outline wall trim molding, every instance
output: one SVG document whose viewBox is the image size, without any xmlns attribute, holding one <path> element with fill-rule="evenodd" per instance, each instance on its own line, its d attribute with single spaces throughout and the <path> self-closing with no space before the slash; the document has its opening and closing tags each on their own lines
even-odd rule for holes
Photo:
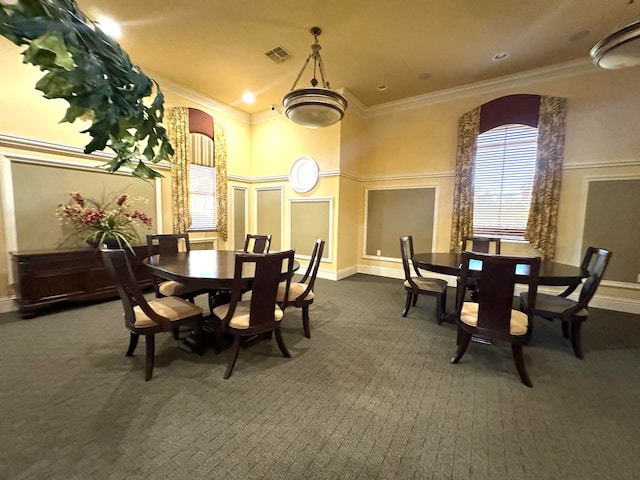
<svg viewBox="0 0 640 480">
<path fill-rule="evenodd" d="M 3 297 L 1 298 L 0 299 L 0 313 L 6 313 L 16 311 L 19 309 L 18 304 L 15 300 L 15 298 Z"/>
<path fill-rule="evenodd" d="M 505 76 L 452 88 L 441 90 L 396 101 L 365 108 L 363 118 L 368 118 L 410 110 L 424 107 L 447 101 L 453 101 L 481 94 L 486 94 L 498 91 L 502 91 L 506 88 L 511 89 L 522 87 L 533 83 L 584 74 L 598 71 L 589 59 L 582 59 L 575 61 L 566 62 Z"/>
<path fill-rule="evenodd" d="M 42 153 L 78 158 L 86 160 L 101 162 L 102 165 L 112 159 L 115 155 L 102 151 L 93 152 L 90 154 L 85 154 L 83 148 L 69 145 L 0 133 L 0 147 L 34 151 Z M 50 162 L 49 165 L 55 165 L 71 167 L 75 165 L 83 165 L 76 163 L 62 160 L 48 159 L 27 155 L 3 151 L 1 153 L 8 158 L 13 158 L 24 163 L 28 163 L 26 159 L 33 159 L 32 163 L 41 162 L 39 163 Z M 144 160 L 144 163 L 154 169 L 170 169 L 170 164 L 165 161 L 155 163 Z M 124 167 L 113 174 L 130 174 L 131 170 Z"/>
</svg>

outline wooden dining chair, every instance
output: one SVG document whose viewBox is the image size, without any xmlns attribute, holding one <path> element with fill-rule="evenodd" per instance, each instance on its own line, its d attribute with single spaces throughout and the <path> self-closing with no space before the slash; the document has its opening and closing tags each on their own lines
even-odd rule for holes
<svg viewBox="0 0 640 480">
<path fill-rule="evenodd" d="M 179 234 L 150 234 L 146 236 L 147 244 L 147 252 L 149 256 L 158 254 L 165 257 L 177 256 L 179 251 L 190 252 L 190 245 L 188 233 L 181 233 Z M 164 279 L 154 276 L 154 289 L 157 298 L 168 296 L 177 296 L 193 302 L 196 296 L 207 292 L 206 290 L 190 287 L 183 283 Z"/>
<path fill-rule="evenodd" d="M 404 287 L 407 294 L 404 308 L 401 316 L 406 317 L 411 306 L 416 306 L 418 295 L 434 296 L 436 300 L 436 319 L 439 325 L 443 320 L 445 316 L 447 280 L 423 276 L 412 260 L 414 253 L 412 236 L 408 235 L 400 237 L 400 248 L 405 280 L 404 281 Z M 412 274 L 412 267 L 415 274 Z"/>
<path fill-rule="evenodd" d="M 244 253 L 269 253 L 271 243 L 272 235 L 251 234 L 247 234 L 245 239 L 245 243 L 243 249 Z"/>
<path fill-rule="evenodd" d="M 468 279 L 473 275 L 478 281 L 477 303 L 465 301 L 465 288 L 457 288 L 456 311 L 456 319 L 458 327 L 458 346 L 456 354 L 450 360 L 452 364 L 458 363 L 465 353 L 474 335 L 490 340 L 503 340 L 511 343 L 514 362 L 523 384 L 533 387 L 525 366 L 522 349 L 531 319 L 533 315 L 513 309 L 515 283 L 527 285 L 528 301 L 532 306 L 535 302 L 539 277 L 540 257 L 515 257 L 464 251 L 462 255 L 462 268 L 459 285 L 467 285 Z"/>
<path fill-rule="evenodd" d="M 267 254 L 237 253 L 235 257 L 235 271 L 231 291 L 230 303 L 217 306 L 213 310 L 213 315 L 220 321 L 222 330 L 234 336 L 230 361 L 224 375 L 225 380 L 230 377 L 239 354 L 241 337 L 254 337 L 269 332 L 275 333 L 277 344 L 284 357 L 290 358 L 290 354 L 285 345 L 280 328 L 284 306 L 280 307 L 276 302 L 276 298 L 281 280 L 284 275 L 285 281 L 284 294 L 288 296 L 294 262 L 294 250 Z M 250 300 L 243 301 L 242 296 L 249 282 L 253 284 Z"/>
<path fill-rule="evenodd" d="M 314 301 L 315 296 L 314 289 L 314 285 L 319 268 L 325 244 L 324 240 L 316 238 L 310 260 L 307 269 L 305 273 L 299 282 L 291 282 L 290 285 L 288 295 L 285 295 L 286 285 L 286 280 L 280 283 L 276 300 L 281 307 L 294 306 L 302 309 L 302 318 L 304 334 L 306 338 L 310 338 L 309 311 L 309 307 Z"/>
<path fill-rule="evenodd" d="M 462 243 L 462 251 L 470 251 L 482 253 L 488 253 L 501 254 L 501 238 L 497 237 L 475 236 L 464 237 Z"/>
<path fill-rule="evenodd" d="M 145 368 L 145 381 L 151 380 L 153 372 L 155 356 L 155 337 L 156 333 L 173 331 L 180 326 L 190 324 L 194 330 L 196 338 L 200 340 L 203 318 L 203 311 L 200 307 L 181 298 L 174 296 L 168 296 L 147 301 L 137 283 L 125 251 L 121 249 L 103 249 L 101 253 L 106 269 L 116 288 L 124 309 L 124 320 L 126 328 L 130 331 L 130 341 L 126 356 L 132 356 L 136 348 L 140 336 L 144 336 L 146 345 Z M 202 350 L 198 344 L 196 350 L 202 355 Z"/>
<path fill-rule="evenodd" d="M 563 336 L 570 339 L 575 356 L 581 359 L 584 358 L 581 342 L 581 325 L 589 318 L 588 306 L 600 283 L 613 253 L 605 249 L 589 246 L 582 261 L 582 267 L 588 269 L 589 275 L 584 282 L 577 301 L 566 297 L 569 290 L 560 295 L 554 295 L 539 293 L 532 304 L 525 291 L 520 294 L 521 309 L 551 321 L 558 318 L 561 322 Z"/>
<path fill-rule="evenodd" d="M 462 243 L 462 251 L 471 251 L 481 253 L 486 253 L 501 254 L 501 238 L 497 237 L 477 236 L 464 237 Z M 475 301 L 477 285 L 475 278 L 470 278 L 466 287 L 471 293 L 471 299 Z"/>
</svg>

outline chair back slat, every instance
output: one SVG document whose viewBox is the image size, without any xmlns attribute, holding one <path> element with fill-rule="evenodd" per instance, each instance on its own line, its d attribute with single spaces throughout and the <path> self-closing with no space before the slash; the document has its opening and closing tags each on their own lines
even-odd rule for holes
<svg viewBox="0 0 640 480">
<path fill-rule="evenodd" d="M 400 245 L 401 255 L 405 280 L 409 282 L 413 287 L 417 289 L 417 285 L 415 283 L 412 279 L 412 275 L 410 262 L 413 257 L 414 253 L 412 235 L 407 235 L 400 237 Z"/>
<path fill-rule="evenodd" d="M 269 253 L 271 243 L 272 235 L 251 234 L 247 234 L 245 240 L 243 251 L 246 253 Z"/>
<path fill-rule="evenodd" d="M 190 252 L 190 245 L 188 233 L 182 233 L 180 234 L 153 234 L 147 235 L 147 248 L 149 256 L 159 254 L 162 256 L 175 256 L 180 251 Z"/>
<path fill-rule="evenodd" d="M 310 291 L 312 291 L 315 283 L 325 245 L 325 241 L 319 238 L 316 238 L 310 260 L 307 269 L 299 283 L 304 283 L 308 282 L 305 291 L 299 296 L 304 299 Z"/>
<path fill-rule="evenodd" d="M 501 239 L 498 237 L 473 236 L 469 237 L 465 237 L 462 242 L 462 251 L 470 251 L 482 253 L 488 253 L 501 254 Z"/>
<path fill-rule="evenodd" d="M 460 280 L 460 285 L 466 285 L 469 278 L 477 278 L 478 330 L 495 331 L 508 334 L 510 330 L 511 311 L 514 303 L 514 288 L 516 283 L 528 285 L 530 301 L 535 302 L 539 277 L 540 257 L 520 257 L 506 256 L 465 251 L 462 255 L 462 272 Z M 464 300 L 464 288 L 459 288 L 457 311 L 459 316 Z"/>
<path fill-rule="evenodd" d="M 253 277 L 250 305 L 250 328 L 255 326 L 274 322 L 274 313 L 278 288 L 283 276 L 285 276 L 286 286 L 286 295 L 288 295 L 293 269 L 295 250 L 288 250 L 283 252 L 264 254 L 240 253 L 236 254 L 234 279 L 231 294 L 231 301 L 227 315 L 222 321 L 226 324 L 235 312 L 237 302 L 239 302 L 246 287 L 246 279 Z"/>
<path fill-rule="evenodd" d="M 102 249 L 101 252 L 106 269 L 114 284 L 123 305 L 125 325 L 130 329 L 135 329 L 135 317 L 133 308 L 138 305 L 146 315 L 161 327 L 170 324 L 169 320 L 159 315 L 150 307 L 143 294 L 138 284 L 132 269 L 125 250 L 121 249 Z"/>
<path fill-rule="evenodd" d="M 582 266 L 587 268 L 589 272 L 589 276 L 585 281 L 579 295 L 579 308 L 586 307 L 594 295 L 601 281 L 611 258 L 612 253 L 606 249 L 589 246 L 582 263 Z"/>
</svg>

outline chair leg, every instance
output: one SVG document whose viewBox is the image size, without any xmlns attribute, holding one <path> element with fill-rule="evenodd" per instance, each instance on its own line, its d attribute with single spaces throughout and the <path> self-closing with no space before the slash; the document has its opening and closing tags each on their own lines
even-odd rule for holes
<svg viewBox="0 0 640 480">
<path fill-rule="evenodd" d="M 454 364 L 458 363 L 463 356 L 467 349 L 470 343 L 472 336 L 471 334 L 465 331 L 460 327 L 458 325 L 458 332 L 457 336 L 458 340 L 458 346 L 456 354 L 450 359 L 450 363 Z"/>
<path fill-rule="evenodd" d="M 405 318 L 410 308 L 413 297 L 413 296 L 412 292 L 408 291 L 404 308 L 402 312 L 402 316 Z"/>
<path fill-rule="evenodd" d="M 310 335 L 309 314 L 309 306 L 305 304 L 302 308 L 302 320 L 303 324 L 304 334 L 306 338 L 310 339 Z"/>
<path fill-rule="evenodd" d="M 569 339 L 570 337 L 569 329 L 569 325 L 567 321 L 563 320 L 561 320 L 562 333 L 563 333 L 564 338 Z"/>
<path fill-rule="evenodd" d="M 126 353 L 126 356 L 132 356 L 137 346 L 139 338 L 139 335 L 132 332 L 130 334 L 130 341 L 128 349 Z"/>
<path fill-rule="evenodd" d="M 526 369 L 524 362 L 522 344 L 520 343 L 512 343 L 512 353 L 515 364 L 520 377 L 523 384 L 531 388 L 532 384 Z"/>
<path fill-rule="evenodd" d="M 528 324 L 527 329 L 527 330 L 524 336 L 524 344 L 527 345 L 530 343 L 533 336 L 534 322 L 533 318 Z M 522 310 L 520 310 L 525 313 L 527 312 Z"/>
<path fill-rule="evenodd" d="M 171 330 L 173 331 L 173 336 L 175 340 L 179 340 L 180 338 L 180 331 L 179 327 L 175 327 Z"/>
<path fill-rule="evenodd" d="M 436 295 L 436 318 L 438 325 L 442 324 L 442 322 L 445 316 L 446 294 L 446 293 L 442 295 Z"/>
<path fill-rule="evenodd" d="M 291 358 L 291 356 L 285 344 L 283 339 L 281 329 L 279 324 L 278 326 L 274 328 L 275 335 L 278 346 L 280 349 L 282 353 L 285 358 Z"/>
<path fill-rule="evenodd" d="M 417 293 L 414 293 L 413 296 L 412 306 L 416 306 L 417 303 L 418 295 Z"/>
<path fill-rule="evenodd" d="M 582 322 L 578 321 L 579 322 L 572 322 L 570 326 L 571 340 L 572 346 L 575 354 L 579 359 L 584 359 L 584 357 L 581 345 L 581 337 L 580 333 L 581 327 Z"/>
<path fill-rule="evenodd" d="M 228 379 L 231 375 L 237 359 L 238 357 L 240 346 L 240 336 L 235 334 L 232 347 L 231 358 L 228 366 L 226 370 L 224 375 L 224 379 Z"/>
<path fill-rule="evenodd" d="M 155 335 L 145 335 L 146 354 L 145 365 L 145 381 L 151 380 L 153 372 L 155 355 Z"/>
</svg>

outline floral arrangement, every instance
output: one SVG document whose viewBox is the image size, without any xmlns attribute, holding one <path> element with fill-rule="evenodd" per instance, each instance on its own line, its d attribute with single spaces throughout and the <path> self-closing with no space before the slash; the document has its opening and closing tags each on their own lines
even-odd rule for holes
<svg viewBox="0 0 640 480">
<path fill-rule="evenodd" d="M 59 204 L 56 214 L 63 224 L 70 226 L 71 230 L 67 237 L 74 237 L 79 238 L 83 241 L 95 246 L 106 244 L 111 247 L 124 248 L 125 245 L 132 251 L 131 242 L 140 238 L 135 226 L 143 225 L 150 229 L 152 225 L 152 219 L 144 213 L 137 210 L 130 212 L 131 199 L 127 193 L 119 193 L 113 196 L 109 201 L 101 202 L 88 198 L 83 197 L 79 192 L 69 193 L 71 198 L 67 204 Z"/>
</svg>

